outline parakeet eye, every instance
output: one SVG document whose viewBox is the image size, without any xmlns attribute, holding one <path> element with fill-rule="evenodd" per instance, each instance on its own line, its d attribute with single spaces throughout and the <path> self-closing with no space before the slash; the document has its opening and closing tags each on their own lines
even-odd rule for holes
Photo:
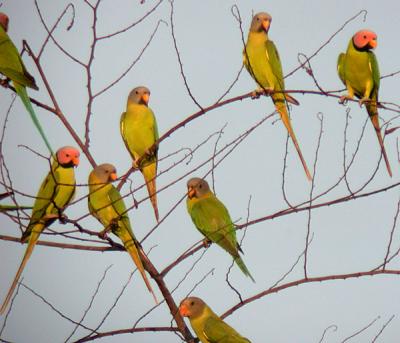
<svg viewBox="0 0 400 343">
<path fill-rule="evenodd" d="M 199 188 L 202 188 L 202 185 L 200 183 Z"/>
<path fill-rule="evenodd" d="M 362 37 L 365 39 L 368 37 L 365 35 Z"/>
<path fill-rule="evenodd" d="M 138 91 L 135 91 L 136 94 L 139 94 Z"/>
<path fill-rule="evenodd" d="M 196 303 L 194 301 L 191 301 L 190 305 L 192 306 Z"/>
</svg>

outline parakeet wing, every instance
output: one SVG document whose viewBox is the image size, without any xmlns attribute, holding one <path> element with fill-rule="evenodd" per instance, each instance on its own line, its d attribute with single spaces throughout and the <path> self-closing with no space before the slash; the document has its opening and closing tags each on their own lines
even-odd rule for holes
<svg viewBox="0 0 400 343">
<path fill-rule="evenodd" d="M 204 327 L 204 334 L 211 343 L 251 343 L 248 339 L 244 338 L 238 334 L 235 330 L 219 318 L 209 317 L 206 321 Z"/>
<path fill-rule="evenodd" d="M 192 220 L 197 228 L 204 236 L 220 245 L 231 254 L 237 255 L 237 245 L 235 233 L 235 229 L 227 209 L 221 201 L 220 201 L 214 196 L 209 197 L 197 202 L 192 208 L 191 213 Z"/>
<path fill-rule="evenodd" d="M 344 66 L 346 55 L 345 53 L 340 53 L 338 57 L 337 64 L 337 70 L 339 77 L 343 83 L 344 84 L 346 84 L 345 77 L 345 70 Z"/>
<path fill-rule="evenodd" d="M 275 86 L 275 90 L 283 90 L 284 88 L 283 74 L 281 61 L 279 55 L 278 51 L 275 45 L 272 40 L 267 40 L 266 43 L 266 56 L 271 66 L 271 69 L 276 79 L 279 84 Z"/>
<path fill-rule="evenodd" d="M 377 93 L 380 85 L 380 75 L 379 68 L 376 56 L 375 55 L 372 51 L 369 51 L 368 53 L 370 69 L 371 69 L 373 81 L 374 83 L 374 87 Z"/>
<path fill-rule="evenodd" d="M 10 79 L 24 86 L 32 88 L 37 89 L 34 79 L 27 71 L 25 67 L 17 49 L 4 30 L 0 27 L 0 73 L 1 73 Z"/>
</svg>

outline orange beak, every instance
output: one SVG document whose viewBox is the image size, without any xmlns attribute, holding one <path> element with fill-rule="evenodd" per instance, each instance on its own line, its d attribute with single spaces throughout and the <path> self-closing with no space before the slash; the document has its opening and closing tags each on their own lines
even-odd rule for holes
<svg viewBox="0 0 400 343">
<path fill-rule="evenodd" d="M 268 32 L 270 24 L 270 21 L 268 20 L 263 20 L 262 25 L 265 31 Z"/>
<path fill-rule="evenodd" d="M 110 174 L 110 178 L 113 182 L 114 181 L 117 179 L 117 174 L 114 172 Z"/>
<path fill-rule="evenodd" d="M 189 311 L 185 305 L 180 305 L 179 310 L 180 315 L 184 317 L 188 317 L 189 315 Z"/>
<path fill-rule="evenodd" d="M 194 188 L 192 187 L 188 187 L 188 190 L 187 195 L 189 199 L 192 199 L 195 195 L 196 192 Z"/>
<path fill-rule="evenodd" d="M 141 98 L 143 102 L 147 105 L 149 101 L 149 96 L 151 95 L 147 94 L 143 94 Z"/>
<path fill-rule="evenodd" d="M 79 165 L 80 159 L 79 161 L 79 156 L 77 156 L 73 158 L 72 161 L 74 166 L 77 167 Z"/>
<path fill-rule="evenodd" d="M 372 49 L 375 49 L 377 45 L 377 40 L 370 40 L 369 44 Z"/>
</svg>

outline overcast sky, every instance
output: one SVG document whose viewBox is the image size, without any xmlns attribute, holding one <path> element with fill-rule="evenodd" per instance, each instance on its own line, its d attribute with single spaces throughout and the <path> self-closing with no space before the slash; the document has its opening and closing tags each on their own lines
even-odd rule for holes
<svg viewBox="0 0 400 343">
<path fill-rule="evenodd" d="M 398 42 L 400 3 L 396 1 L 258 1 L 254 0 L 220 1 L 191 1 L 175 0 L 174 5 L 174 25 L 176 40 L 188 85 L 197 102 L 203 107 L 211 106 L 228 88 L 241 68 L 243 43 L 238 23 L 231 13 L 231 7 L 236 4 L 242 17 L 245 39 L 253 12 L 267 11 L 274 17 L 269 35 L 278 47 L 285 75 L 297 67 L 299 52 L 311 57 L 349 19 L 365 9 L 367 16 L 360 15 L 346 26 L 311 60 L 314 75 L 324 90 L 338 90 L 343 88 L 336 71 L 337 55 L 346 50 L 350 37 L 361 28 L 373 29 L 378 35 L 377 56 L 382 76 L 400 70 Z M 256 281 L 255 285 L 234 266 L 228 276 L 232 284 L 245 299 L 273 286 L 287 274 L 304 250 L 309 219 L 312 239 L 308 254 L 308 276 L 315 277 L 372 270 L 381 264 L 386 253 L 398 201 L 398 187 L 389 191 L 352 201 L 281 217 L 248 227 L 243 243 L 244 260 Z M 144 84 L 151 89 L 150 106 L 156 114 L 160 135 L 199 109 L 185 87 L 171 35 L 170 3 L 164 0 L 151 15 L 129 31 L 98 42 L 92 67 L 92 92 L 98 92 L 118 78 L 138 56 L 161 20 L 154 38 L 137 63 L 117 84 L 94 100 L 90 125 L 90 152 L 97 163 L 113 163 L 121 176 L 131 166 L 131 160 L 119 134 L 119 119 L 131 88 Z M 322 342 L 340 342 L 377 319 L 369 328 L 353 338 L 350 342 L 371 342 L 385 324 L 395 315 L 376 342 L 395 342 L 400 335 L 400 278 L 396 274 L 300 285 L 264 297 L 235 312 L 225 320 L 253 342 L 319 342 L 326 328 L 331 327 Z M 346 177 L 350 190 L 355 191 L 373 176 L 380 154 L 377 139 L 364 109 L 352 102 L 347 106 L 339 105 L 336 98 L 307 94 L 293 94 L 301 104 L 291 108 L 292 123 L 309 168 L 313 171 L 322 115 L 323 129 L 318 156 L 314 194 L 323 193 L 343 176 L 346 111 L 350 111 L 346 133 L 346 165 L 354 154 L 365 122 L 366 126 L 355 161 Z M 83 325 L 95 329 L 114 302 L 133 270 L 132 260 L 123 252 L 100 253 L 38 246 L 25 269 L 23 282 L 42 296 L 67 317 L 79 322 L 106 268 L 111 265 Z M 257 128 L 217 166 L 214 176 L 216 193 L 228 208 L 234 221 L 240 224 L 288 208 L 281 189 L 287 134 L 276 114 Z M 188 176 L 184 176 L 232 141 L 274 111 L 271 100 L 263 97 L 257 100 L 245 99 L 211 111 L 175 132 L 159 146 L 159 172 L 165 171 L 212 135 L 194 154 L 157 178 L 160 188 L 182 178 L 159 194 L 159 210 L 163 218 L 184 195 L 188 178 L 207 174 L 212 166 L 209 162 Z M 201 297 L 220 315 L 240 301 L 225 280 L 232 258 L 216 245 L 212 245 L 197 263 L 202 251 L 177 266 L 166 276 L 166 282 L 173 295 L 177 304 L 196 286 L 192 294 Z M 25 145 L 44 155 L 48 153 L 18 98 L 7 120 L 2 152 L 14 188 L 23 194 L 17 196 L 20 204 L 29 205 L 33 200 L 23 195 L 35 195 L 48 168 L 47 162 L 19 145 Z M 65 342 L 75 326 L 22 286 L 0 338 L 13 342 Z M 42 67 L 62 111 L 83 140 L 88 98 L 86 70 L 75 63 L 50 41 L 41 58 Z M 161 270 L 202 238 L 188 216 L 185 203 L 181 202 L 167 219 L 142 243 L 156 267 Z M 47 36 L 33 1 L 3 0 L 1 10 L 10 16 L 9 34 L 20 51 L 24 38 L 37 54 Z M 136 272 L 120 300 L 98 331 L 102 332 L 130 328 L 154 303 Z M 87 63 L 90 54 L 92 13 L 84 1 L 75 1 L 75 24 L 67 31 L 71 18 L 71 9 L 53 35 L 71 55 Z M 158 2 L 151 0 L 104 1 L 98 9 L 97 34 L 103 36 L 124 28 L 147 13 Z M 305 176 L 293 145 L 289 140 L 284 189 L 289 204 L 296 205 L 309 199 L 311 186 Z M 4 298 L 25 249 L 24 245 L 0 240 L 0 299 Z M 397 130 L 384 140 L 393 171 L 393 178 L 389 177 L 382 160 L 376 175 L 363 192 L 373 191 L 398 182 Z M 54 148 L 77 144 L 54 114 L 34 106 Z M 129 213 L 136 236 L 141 239 L 156 225 L 150 202 L 146 201 Z M 181 342 L 177 335 L 168 332 L 119 335 L 103 338 L 103 342 Z M 139 322 L 138 326 L 169 326 L 172 320 L 165 302 Z M 398 104 L 400 78 L 396 76 L 381 80 L 380 101 Z M 38 71 L 27 54 L 22 56 L 27 68 L 36 78 L 40 91 L 28 90 L 32 98 L 53 106 Z M 286 88 L 293 90 L 316 90 L 313 80 L 303 69 L 286 78 Z M 52 25 L 69 2 L 39 0 L 38 4 L 48 25 Z M 256 86 L 244 69 L 226 98 L 248 93 Z M 5 216 L 0 215 L 0 234 L 19 237 L 21 228 Z M 0 110 L 2 126 L 13 97 L 11 90 L 0 88 Z M 326 202 L 350 194 L 343 180 L 339 185 L 315 202 Z M 85 198 L 69 207 L 65 214 L 72 219 L 80 218 L 88 212 Z M 85 184 L 92 167 L 84 155 L 76 172 L 78 184 Z M 280 284 L 302 279 L 304 259 L 298 263 Z M 143 183 L 141 175 L 136 172 L 122 190 L 123 195 Z M 381 118 L 392 127 L 399 125 L 395 112 L 381 109 Z M 79 222 L 87 229 L 101 231 L 100 224 L 89 216 Z M 43 240 L 80 244 L 84 242 L 57 236 L 42 235 Z M 394 230 L 391 253 L 400 248 L 400 233 Z M 89 331 L 79 328 L 69 342 L 84 337 Z M 50 227 L 59 232 L 74 228 L 56 223 Z M 87 195 L 87 187 L 78 187 L 77 200 Z M 389 269 L 400 269 L 399 257 L 388 264 Z M 133 196 L 140 201 L 147 195 L 142 188 Z M 128 195 L 126 202 L 130 207 L 134 200 Z M 76 233 L 75 237 L 87 239 L 91 237 Z"/>
</svg>

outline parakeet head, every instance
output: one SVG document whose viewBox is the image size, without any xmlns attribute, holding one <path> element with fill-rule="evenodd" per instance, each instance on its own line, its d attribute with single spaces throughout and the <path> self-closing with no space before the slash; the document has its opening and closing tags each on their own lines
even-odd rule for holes
<svg viewBox="0 0 400 343">
<path fill-rule="evenodd" d="M 139 86 L 139 87 L 134 88 L 130 93 L 128 97 L 128 105 L 129 103 L 129 102 L 139 104 L 148 105 L 150 95 L 150 91 L 147 87 L 143 86 Z"/>
<path fill-rule="evenodd" d="M 191 199 L 194 197 L 199 198 L 203 196 L 210 191 L 210 189 L 208 183 L 204 180 L 200 178 L 191 178 L 187 183 L 187 187 L 188 189 L 187 194 L 189 199 Z"/>
<path fill-rule="evenodd" d="M 264 31 L 268 33 L 272 19 L 271 15 L 265 12 L 262 12 L 255 14 L 253 18 L 251 23 L 250 30 L 252 32 L 260 32 Z"/>
<path fill-rule="evenodd" d="M 186 317 L 192 318 L 193 317 L 197 317 L 201 315 L 206 305 L 203 300 L 197 297 L 189 297 L 181 301 L 179 308 L 179 313 L 180 311 L 181 316 Z"/>
<path fill-rule="evenodd" d="M 354 35 L 352 39 L 353 41 L 354 46 L 359 50 L 370 50 L 376 48 L 377 44 L 377 35 L 373 31 L 367 30 L 361 30 L 354 34 Z"/>
<path fill-rule="evenodd" d="M 56 155 L 57 160 L 60 165 L 64 167 L 77 167 L 79 164 L 79 159 L 80 153 L 76 148 L 69 146 L 65 146 L 57 150 Z"/>
<path fill-rule="evenodd" d="M 97 182 L 106 184 L 114 181 L 117 179 L 117 175 L 116 168 L 111 164 L 106 163 L 104 164 L 99 165 L 91 172 L 91 176 L 89 178 L 90 180 L 92 175 L 93 176 L 94 176 Z"/>
<path fill-rule="evenodd" d="M 4 13 L 0 12 L 0 27 L 1 25 L 6 32 L 8 31 L 8 29 L 9 19 L 7 15 Z"/>
</svg>

